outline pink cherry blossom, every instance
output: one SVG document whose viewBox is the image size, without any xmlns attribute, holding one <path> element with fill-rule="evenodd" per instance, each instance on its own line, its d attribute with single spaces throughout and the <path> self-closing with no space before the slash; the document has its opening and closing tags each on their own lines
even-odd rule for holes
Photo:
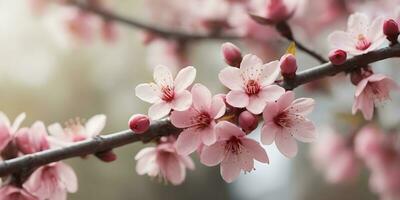
<svg viewBox="0 0 400 200">
<path fill-rule="evenodd" d="M 36 121 L 30 128 L 22 128 L 16 132 L 15 137 L 15 142 L 18 148 L 21 152 L 25 154 L 29 154 L 49 149 L 48 136 L 44 123 L 40 121 Z"/>
<path fill-rule="evenodd" d="M 354 181 L 359 174 L 360 170 L 360 164 L 356 157 L 351 145 L 351 141 L 346 139 L 344 136 L 331 130 L 326 130 L 324 134 L 315 142 L 311 149 L 312 160 L 318 170 L 322 171 L 327 181 L 334 184 Z"/>
<path fill-rule="evenodd" d="M 136 170 L 139 175 L 147 174 L 151 177 L 155 177 L 158 176 L 164 180 L 170 182 L 174 185 L 179 185 L 184 181 L 186 174 L 186 168 L 193 170 L 194 168 L 194 164 L 190 157 L 188 156 L 179 155 L 176 150 L 175 146 L 175 142 L 168 141 L 157 145 L 157 147 L 147 147 L 138 152 L 134 159 L 137 160 Z"/>
<path fill-rule="evenodd" d="M 219 96 L 214 96 L 212 99 L 211 93 L 205 85 L 195 84 L 192 88 L 191 92 L 193 97 L 193 104 L 187 111 L 173 111 L 170 116 L 171 122 L 176 127 L 186 129 L 178 136 L 177 143 L 177 152 L 183 155 L 187 155 L 195 151 L 199 146 L 201 144 L 212 145 L 216 140 L 216 135 L 214 131 L 214 127 L 216 123 L 215 120 L 223 116 L 226 108 L 223 99 Z"/>
<path fill-rule="evenodd" d="M 170 113 L 171 109 L 179 111 L 183 111 L 189 109 L 192 103 L 192 96 L 190 92 L 186 90 L 193 82 L 195 78 L 196 74 L 196 69 L 190 66 L 182 69 L 178 73 L 174 81 L 170 71 L 167 67 L 160 65 L 154 69 L 154 77 L 155 83 L 146 83 L 140 84 L 135 88 L 136 96 L 145 101 L 153 104 L 148 111 L 148 115 L 154 120 L 164 117 Z"/>
<path fill-rule="evenodd" d="M 279 61 L 274 61 L 267 64 L 263 64 L 261 59 L 254 55 L 249 54 L 244 57 L 239 69 L 235 67 L 227 67 L 219 73 L 219 78 L 222 84 L 229 88 L 231 91 L 227 94 L 226 99 L 227 103 L 234 107 L 241 108 L 245 107 L 254 114 L 260 114 L 267 103 L 277 100 L 284 93 L 284 89 L 276 85 L 272 85 L 279 75 L 280 74 Z"/>
<path fill-rule="evenodd" d="M 380 74 L 373 74 L 361 80 L 357 85 L 355 93 L 355 101 L 353 105 L 352 111 L 354 115 L 359 109 L 361 111 L 365 119 L 370 120 L 372 119 L 375 105 L 389 99 L 390 97 L 390 90 L 394 89 L 398 89 L 396 82 L 384 75 Z"/>
<path fill-rule="evenodd" d="M 25 113 L 21 113 L 20 116 L 19 114 L 12 124 L 11 123 L 8 117 L 2 112 L 0 112 L 0 152 L 3 151 L 3 150 L 13 138 L 15 133 L 18 129 L 21 124 L 25 118 L 26 117 Z"/>
<path fill-rule="evenodd" d="M 251 139 L 246 138 L 246 134 L 238 126 L 226 121 L 222 121 L 217 124 L 215 128 L 216 134 L 218 135 L 218 139 L 216 143 L 210 146 L 203 146 L 201 152 L 200 158 L 202 163 L 208 166 L 214 166 L 220 164 L 220 170 L 222 178 L 229 183 L 234 181 L 239 175 L 241 170 L 248 172 L 252 171 L 254 168 L 254 159 L 263 163 L 270 163 L 266 152 L 259 143 Z"/>
<path fill-rule="evenodd" d="M 385 37 L 383 33 L 383 18 L 376 18 L 375 20 L 371 21 L 367 15 L 360 13 L 355 13 L 350 16 L 348 20 L 347 32 L 341 31 L 336 31 L 329 35 L 328 39 L 332 47 L 336 49 L 340 49 L 345 51 L 352 55 L 359 55 L 367 53 L 376 49 L 380 47 L 385 41 Z"/>
<path fill-rule="evenodd" d="M 62 200 L 66 200 L 67 192 L 71 193 L 75 193 L 78 187 L 77 182 L 77 178 L 72 168 L 65 164 L 61 162 L 56 162 L 41 167 L 34 171 L 27 181 L 23 185 L 24 189 L 37 197 L 41 200 L 51 199 Z"/>
<path fill-rule="evenodd" d="M 21 188 L 18 188 L 14 186 L 10 185 L 5 185 L 0 188 L 0 200 L 39 200 L 34 196 L 30 194 L 30 193 L 25 190 Z"/>
<path fill-rule="evenodd" d="M 61 146 L 66 146 L 76 142 L 92 138 L 100 134 L 103 129 L 104 129 L 106 121 L 106 116 L 102 114 L 96 115 L 90 118 L 84 125 L 79 118 L 70 121 L 66 123 L 66 127 L 64 129 L 59 123 L 55 123 L 49 126 L 48 128 L 50 135 L 49 139 L 52 146 L 56 147 Z"/>
<path fill-rule="evenodd" d="M 295 96 L 293 92 L 287 92 L 275 102 L 269 103 L 266 107 L 263 113 L 264 123 L 261 133 L 261 143 L 269 145 L 274 141 L 279 151 L 287 157 L 291 158 L 297 154 L 298 148 L 295 139 L 304 142 L 313 142 L 316 138 L 315 124 L 305 117 L 314 109 L 314 100 L 310 98 L 300 98 L 295 100 Z"/>
</svg>

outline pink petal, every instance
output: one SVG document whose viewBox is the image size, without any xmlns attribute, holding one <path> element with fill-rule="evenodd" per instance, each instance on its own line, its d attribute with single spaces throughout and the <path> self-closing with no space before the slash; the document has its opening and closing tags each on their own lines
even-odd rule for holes
<svg viewBox="0 0 400 200">
<path fill-rule="evenodd" d="M 278 101 L 279 110 L 283 110 L 287 108 L 291 105 L 295 98 L 295 96 L 294 92 L 290 91 L 287 92 L 281 96 L 281 97 Z"/>
<path fill-rule="evenodd" d="M 363 92 L 369 81 L 368 79 L 364 79 L 362 80 L 358 83 L 356 88 L 355 95 L 357 97 Z"/>
<path fill-rule="evenodd" d="M 238 158 L 239 163 L 237 163 L 241 166 L 239 167 L 246 172 L 249 172 L 253 170 L 254 168 L 254 157 L 248 151 L 244 151 L 235 157 Z"/>
<path fill-rule="evenodd" d="M 370 82 L 377 82 L 382 80 L 388 78 L 388 77 L 382 74 L 373 74 L 367 78 L 366 79 Z"/>
<path fill-rule="evenodd" d="M 176 146 L 177 152 L 181 155 L 188 155 L 194 152 L 199 146 L 202 142 L 202 140 L 201 135 L 197 133 L 195 128 L 189 128 L 187 129 L 186 129 L 180 133 L 176 142 Z"/>
<path fill-rule="evenodd" d="M 183 92 L 179 93 L 177 93 L 174 99 L 171 103 L 172 105 L 172 109 L 179 111 L 183 111 L 189 109 L 192 104 L 192 95 L 189 91 L 185 90 Z"/>
<path fill-rule="evenodd" d="M 136 172 L 140 175 L 143 175 L 147 173 L 150 176 L 155 176 L 159 173 L 159 169 L 157 165 L 156 164 L 156 152 L 154 151 L 150 153 L 149 153 L 145 156 L 142 157 L 137 160 L 136 168 Z"/>
<path fill-rule="evenodd" d="M 160 119 L 165 116 L 168 115 L 171 110 L 171 106 L 170 104 L 163 101 L 160 102 L 153 105 L 149 108 L 148 114 L 151 119 L 156 120 Z"/>
<path fill-rule="evenodd" d="M 231 123 L 226 121 L 220 121 L 215 127 L 215 132 L 217 136 L 224 140 L 230 139 L 232 136 L 239 137 L 246 135 L 241 129 L 234 124 Z"/>
<path fill-rule="evenodd" d="M 228 154 L 226 158 L 221 162 L 220 171 L 222 178 L 228 183 L 230 183 L 234 181 L 240 174 L 241 169 L 240 168 L 239 163 L 237 163 L 238 159 L 235 155 L 231 154 Z"/>
<path fill-rule="evenodd" d="M 154 68 L 154 72 L 153 77 L 155 81 L 158 86 L 170 86 L 172 89 L 174 85 L 174 83 L 173 78 L 171 73 L 168 67 L 162 66 L 163 65 L 159 65 Z"/>
<path fill-rule="evenodd" d="M 144 83 L 142 84 L 138 84 L 140 85 L 136 86 L 135 91 L 136 96 L 142 100 L 149 103 L 154 103 L 160 100 L 159 93 L 160 95 L 160 91 L 158 87 L 154 83 L 146 84 L 148 83 Z"/>
<path fill-rule="evenodd" d="M 308 121 L 310 120 L 306 120 L 302 122 L 295 125 L 295 127 L 293 127 L 294 131 L 292 133 L 293 137 L 302 142 L 311 142 L 315 141 L 317 136 L 316 133 L 315 127 L 313 123 L 314 122 Z"/>
<path fill-rule="evenodd" d="M 374 43 L 376 43 L 380 38 L 384 38 L 383 27 L 384 22 L 384 18 L 380 16 L 376 18 L 375 18 L 369 26 L 367 34 L 367 38 L 369 38 Z M 380 46 L 382 44 L 381 42 Z"/>
<path fill-rule="evenodd" d="M 195 165 L 192 159 L 188 156 L 182 156 L 180 155 L 179 157 L 181 162 L 185 165 L 188 169 L 193 170 L 195 169 Z"/>
<path fill-rule="evenodd" d="M 86 133 L 87 134 L 86 136 L 90 138 L 100 134 L 103 129 L 104 129 L 106 122 L 106 115 L 100 114 L 101 115 L 96 115 L 90 118 L 85 125 Z"/>
<path fill-rule="evenodd" d="M 216 135 L 214 131 L 214 125 L 211 126 L 200 130 L 199 129 L 197 134 L 200 134 L 202 138 L 202 143 L 206 145 L 210 145 L 216 142 L 217 138 L 216 139 Z"/>
<path fill-rule="evenodd" d="M 212 100 L 211 107 L 209 113 L 211 118 L 217 119 L 221 117 L 225 114 L 226 108 L 226 106 L 222 97 L 218 96 L 214 96 Z"/>
<path fill-rule="evenodd" d="M 255 159 L 263 163 L 269 163 L 269 160 L 266 152 L 264 148 L 257 142 L 251 139 L 243 138 L 241 141 L 243 145 L 250 153 L 253 157 Z"/>
<path fill-rule="evenodd" d="M 14 121 L 11 128 L 13 132 L 17 131 L 17 130 L 20 126 L 23 121 L 25 120 L 26 116 L 26 114 L 24 113 L 22 113 L 18 115 Z"/>
<path fill-rule="evenodd" d="M 240 69 L 233 67 L 227 67 L 222 70 L 221 71 L 218 76 L 221 83 L 228 88 L 232 90 L 242 90 L 243 85 L 243 81 L 240 74 Z"/>
<path fill-rule="evenodd" d="M 274 122 L 266 122 L 262 128 L 261 133 L 261 141 L 263 144 L 268 145 L 272 144 L 276 137 L 276 135 L 281 133 L 281 128 L 276 126 Z"/>
<path fill-rule="evenodd" d="M 348 33 L 341 31 L 335 31 L 328 36 L 328 40 L 332 48 L 339 49 L 346 51 L 351 51 L 355 49 L 356 42 L 354 38 Z"/>
<path fill-rule="evenodd" d="M 189 108 L 188 110 L 184 111 L 173 111 L 170 116 L 171 123 L 176 127 L 179 128 L 185 128 L 190 127 L 194 125 L 194 120 L 193 122 L 192 118 L 198 115 L 198 111 L 197 111 L 193 108 Z"/>
<path fill-rule="evenodd" d="M 234 107 L 241 108 L 242 108 L 246 107 L 249 103 L 249 96 L 243 91 L 230 91 L 226 96 L 226 100 L 228 104 Z"/>
<path fill-rule="evenodd" d="M 359 109 L 360 109 L 363 115 L 366 120 L 371 120 L 373 116 L 374 108 L 374 104 L 373 99 L 368 98 L 366 95 L 360 95 L 361 100 Z"/>
<path fill-rule="evenodd" d="M 11 139 L 11 135 L 9 131 L 9 129 L 6 125 L 5 123 L 1 122 L 0 123 L 0 152 L 7 146 Z"/>
<path fill-rule="evenodd" d="M 73 169 L 69 166 L 61 162 L 59 162 L 57 166 L 58 172 L 59 177 L 61 182 L 63 183 L 68 192 L 73 193 L 75 193 L 78 189 L 78 183 L 76 175 Z"/>
<path fill-rule="evenodd" d="M 156 149 L 155 147 L 147 147 L 142 149 L 136 154 L 135 159 L 136 160 L 138 160 L 144 157 L 154 154 Z"/>
<path fill-rule="evenodd" d="M 280 74 L 280 72 L 279 61 L 273 61 L 264 65 L 264 69 L 262 74 L 261 81 L 263 85 L 269 85 L 275 82 L 275 81 L 278 77 Z"/>
<path fill-rule="evenodd" d="M 367 15 L 366 15 L 362 13 L 355 13 L 351 15 L 350 16 L 348 20 L 348 28 L 347 26 L 348 32 L 349 32 L 354 35 L 363 34 L 365 35 L 368 31 L 368 26 L 370 25 L 370 21 Z M 382 29 L 382 27 L 378 28 L 381 29 Z"/>
<path fill-rule="evenodd" d="M 262 66 L 263 64 L 262 60 L 256 56 L 251 54 L 248 54 L 244 56 L 242 62 L 240 66 L 240 69 L 241 73 L 245 73 L 252 68 L 254 68 L 258 66 Z"/>
<path fill-rule="evenodd" d="M 268 122 L 272 122 L 274 119 L 281 111 L 277 102 L 272 102 L 267 104 L 263 112 L 263 118 L 266 123 Z"/>
<path fill-rule="evenodd" d="M 293 113 L 298 113 L 296 114 L 306 115 L 310 113 L 311 113 L 314 108 L 315 101 L 313 99 L 309 98 L 301 98 L 294 100 L 291 107 L 288 109 Z"/>
<path fill-rule="evenodd" d="M 252 95 L 254 96 L 250 96 L 249 103 L 246 107 L 247 110 L 256 115 L 261 114 L 264 109 L 267 103 L 266 102 L 263 98 L 256 96 Z"/>
<path fill-rule="evenodd" d="M 175 185 L 179 185 L 180 184 L 184 181 L 185 177 L 186 171 L 184 167 L 179 161 L 177 157 L 175 156 L 170 155 L 167 160 L 166 167 L 166 171 L 165 169 L 167 179 L 173 184 Z"/>
<path fill-rule="evenodd" d="M 184 90 L 190 86 L 193 82 L 195 80 L 196 74 L 196 69 L 193 67 L 191 65 L 180 70 L 177 75 L 174 83 L 175 89 L 176 92 L 180 92 Z"/>
<path fill-rule="evenodd" d="M 193 105 L 196 110 L 201 111 L 207 111 L 210 109 L 211 105 L 212 97 L 211 93 L 208 88 L 201 84 L 195 84 L 192 88 L 191 92 L 193 97 Z"/>
<path fill-rule="evenodd" d="M 10 127 L 11 125 L 11 123 L 8 117 L 2 112 L 0 112 L 0 123 L 5 124 L 6 127 Z"/>
<path fill-rule="evenodd" d="M 218 164 L 224 159 L 225 149 L 225 142 L 218 142 L 210 146 L 204 146 L 200 156 L 200 162 L 207 166 L 214 166 Z"/>
<path fill-rule="evenodd" d="M 28 179 L 23 185 L 23 189 L 24 187 L 26 190 L 34 195 L 38 193 L 36 192 L 40 192 L 41 182 L 43 181 L 42 179 L 43 175 L 43 171 L 44 167 L 40 167 L 31 174 Z"/>
<path fill-rule="evenodd" d="M 263 88 L 262 89 L 259 94 L 260 97 L 264 99 L 264 101 L 268 102 L 272 102 L 278 100 L 284 93 L 285 95 L 285 89 L 279 86 L 275 85 L 271 85 Z"/>
<path fill-rule="evenodd" d="M 279 151 L 284 155 L 289 158 L 296 156 L 298 150 L 296 141 L 294 139 L 287 131 L 282 131 L 281 133 L 276 135 L 275 142 L 276 145 Z"/>
</svg>

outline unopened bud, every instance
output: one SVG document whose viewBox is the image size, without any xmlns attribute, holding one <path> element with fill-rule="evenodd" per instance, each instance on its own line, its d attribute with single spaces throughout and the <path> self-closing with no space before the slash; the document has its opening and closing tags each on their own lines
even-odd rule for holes
<svg viewBox="0 0 400 200">
<path fill-rule="evenodd" d="M 136 133 L 143 133 L 147 131 L 150 125 L 150 120 L 148 116 L 141 114 L 136 114 L 132 116 L 129 121 L 129 125 L 130 129 Z"/>
<path fill-rule="evenodd" d="M 292 54 L 285 54 L 280 60 L 280 65 L 282 76 L 283 76 L 287 78 L 292 78 L 295 76 L 297 69 L 297 64 L 296 57 Z"/>
<path fill-rule="evenodd" d="M 108 151 L 99 152 L 94 155 L 99 159 L 104 162 L 111 162 L 116 160 L 117 158 L 116 154 L 111 150 L 106 150 Z"/>
<path fill-rule="evenodd" d="M 334 65 L 340 65 L 342 64 L 346 61 L 347 57 L 347 53 L 345 51 L 338 49 L 340 50 L 332 50 L 329 54 L 329 58 L 330 62 Z"/>
<path fill-rule="evenodd" d="M 222 52 L 226 63 L 231 66 L 236 67 L 240 67 L 240 65 L 242 61 L 242 56 L 241 52 L 239 48 L 233 44 L 228 42 L 229 43 L 224 43 L 222 46 Z"/>
<path fill-rule="evenodd" d="M 248 111 L 243 111 L 239 116 L 239 126 L 247 133 L 248 133 L 256 129 L 258 125 L 258 119 L 253 114 Z"/>
<path fill-rule="evenodd" d="M 388 40 L 393 44 L 397 43 L 397 40 L 400 33 L 399 28 L 397 22 L 392 19 L 391 19 L 384 21 L 383 30 L 384 34 L 386 35 Z"/>
</svg>

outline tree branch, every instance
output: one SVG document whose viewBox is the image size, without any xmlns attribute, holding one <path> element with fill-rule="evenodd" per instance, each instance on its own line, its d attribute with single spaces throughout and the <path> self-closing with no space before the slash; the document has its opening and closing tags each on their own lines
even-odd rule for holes
<svg viewBox="0 0 400 200">
<path fill-rule="evenodd" d="M 58 149 L 52 149 L 4 161 L 0 165 L 0 176 L 4 176 L 12 173 L 29 170 L 46 164 L 70 158 L 82 156 L 104 151 L 140 141 L 145 143 L 160 137 L 179 133 L 181 129 L 176 128 L 167 120 L 162 120 L 153 123 L 148 131 L 142 134 L 135 134 L 129 130 L 97 137 L 76 143 L 70 146 Z M 330 63 L 323 64 L 303 71 L 297 74 L 296 77 L 290 80 L 284 80 L 280 85 L 286 89 L 291 90 L 299 86 L 328 76 L 332 76 L 342 72 L 348 72 L 357 68 L 363 67 L 374 62 L 394 57 L 400 57 L 400 45 L 397 44 L 391 47 L 388 47 L 349 59 L 344 64 L 337 66 L 335 66 Z"/>
<path fill-rule="evenodd" d="M 75 6 L 81 9 L 95 14 L 105 19 L 106 20 L 110 20 L 114 21 L 119 22 L 128 26 L 136 28 L 145 30 L 153 33 L 161 37 L 170 39 L 193 40 L 215 39 L 220 40 L 233 40 L 241 38 L 239 36 L 214 33 L 216 34 L 199 34 L 184 32 L 173 30 L 169 30 L 163 29 L 153 26 L 131 19 L 113 13 L 108 11 L 101 8 L 97 8 L 77 0 L 68 1 L 68 4 Z"/>
</svg>

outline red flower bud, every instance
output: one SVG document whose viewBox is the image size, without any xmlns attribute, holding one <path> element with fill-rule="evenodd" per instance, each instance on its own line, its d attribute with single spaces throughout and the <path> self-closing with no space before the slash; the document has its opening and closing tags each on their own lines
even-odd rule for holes
<svg viewBox="0 0 400 200">
<path fill-rule="evenodd" d="M 347 57 L 347 53 L 345 51 L 338 49 L 340 50 L 332 50 L 329 54 L 329 59 L 333 65 L 340 65 L 344 63 L 346 61 Z"/>
<path fill-rule="evenodd" d="M 243 111 L 239 116 L 239 126 L 247 133 L 248 133 L 256 129 L 258 125 L 258 119 L 253 114 L 248 111 Z"/>
<path fill-rule="evenodd" d="M 136 114 L 132 116 L 129 121 L 129 125 L 130 129 L 136 133 L 143 133 L 147 131 L 150 125 L 150 120 L 148 116 L 140 114 Z"/>
<path fill-rule="evenodd" d="M 116 160 L 117 158 L 116 154 L 111 150 L 109 150 L 107 151 L 99 152 L 95 154 L 96 157 L 102 161 L 107 162 L 111 162 Z"/>
<path fill-rule="evenodd" d="M 292 54 L 288 53 L 290 54 L 285 54 L 280 60 L 280 66 L 282 75 L 285 77 L 291 78 L 295 76 L 297 69 L 297 64 L 296 57 Z"/>
<path fill-rule="evenodd" d="M 397 40 L 400 33 L 399 28 L 397 22 L 392 19 L 391 19 L 384 21 L 383 30 L 384 34 L 388 37 L 387 38 L 392 44 L 397 43 Z"/>
<path fill-rule="evenodd" d="M 229 43 L 224 43 L 222 46 L 222 52 L 226 63 L 231 66 L 236 67 L 240 67 L 240 65 L 242 61 L 242 56 L 241 52 L 239 48 L 233 44 L 228 42 Z"/>
</svg>

